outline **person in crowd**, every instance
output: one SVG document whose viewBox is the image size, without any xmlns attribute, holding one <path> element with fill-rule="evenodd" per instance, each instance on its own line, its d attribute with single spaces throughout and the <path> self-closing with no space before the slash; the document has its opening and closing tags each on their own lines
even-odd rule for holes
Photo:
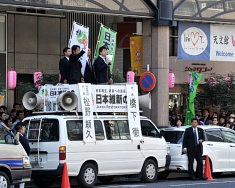
<svg viewBox="0 0 235 188">
<path fill-rule="evenodd" d="M 85 83 L 89 83 L 93 84 L 94 82 L 94 75 L 93 71 L 92 60 L 90 59 L 91 51 L 89 47 L 88 49 L 87 58 L 86 65 L 85 69 L 84 76 Z"/>
<path fill-rule="evenodd" d="M 59 65 L 60 74 L 61 76 L 60 83 L 66 84 L 69 83 L 69 58 L 71 54 L 71 52 L 70 48 L 66 47 L 63 50 L 64 57 L 61 60 L 60 58 Z"/>
<path fill-rule="evenodd" d="M 16 133 L 19 132 L 19 140 L 24 149 L 28 156 L 30 155 L 30 150 L 31 150 L 27 139 L 24 136 L 26 130 L 25 125 L 23 122 L 19 122 L 15 125 L 15 129 Z M 20 188 L 24 188 L 25 187 L 25 183 L 21 183 L 19 186 Z"/>
<path fill-rule="evenodd" d="M 234 118 L 235 120 L 235 115 L 234 114 L 230 114 L 229 120 L 230 124 L 230 128 L 234 130 L 235 130 L 235 123 Z"/>
<path fill-rule="evenodd" d="M 5 112 L 0 112 L 0 121 L 3 122 L 7 119 L 7 116 Z"/>
<path fill-rule="evenodd" d="M 212 125 L 218 125 L 218 121 L 217 117 L 213 117 L 212 121 Z"/>
<path fill-rule="evenodd" d="M 20 110 L 20 106 L 19 103 L 14 103 L 13 106 L 13 110 L 14 108 L 17 112 L 18 111 Z"/>
<path fill-rule="evenodd" d="M 24 118 L 24 112 L 19 110 L 18 112 L 17 110 L 16 117 L 16 121 L 13 123 L 12 128 L 13 129 L 15 129 L 15 125 L 19 122 L 23 122 L 22 121 Z"/>
<path fill-rule="evenodd" d="M 204 177 L 203 174 L 203 159 L 202 161 L 203 146 L 202 144 L 205 139 L 203 131 L 201 128 L 197 127 L 199 122 L 197 118 L 193 118 L 191 121 L 192 123 L 192 127 L 187 128 L 185 131 L 184 137 L 183 140 L 183 151 L 188 157 L 188 170 L 191 180 L 197 180 L 194 174 L 193 166 L 194 160 L 195 158 L 197 162 L 196 174 L 200 180 L 204 180 L 208 179 Z"/>
<path fill-rule="evenodd" d="M 113 80 L 111 75 L 109 66 L 111 65 L 111 61 L 110 59 L 106 59 L 107 51 L 107 47 L 103 46 L 99 48 L 99 55 L 95 61 L 94 63 L 94 67 L 96 79 L 96 83 L 98 84 L 102 84 L 106 85 L 108 84 L 112 84 Z"/>
<path fill-rule="evenodd" d="M 226 122 L 225 125 L 226 128 L 231 128 L 231 126 L 230 122 Z"/>
<path fill-rule="evenodd" d="M 10 113 L 10 116 L 12 119 L 13 124 L 16 120 L 16 113 L 17 113 L 16 109 L 13 108 Z"/>
<path fill-rule="evenodd" d="M 47 123 L 45 123 L 43 127 L 43 129 L 41 134 L 42 136 L 41 137 L 42 141 L 48 141 L 50 136 L 50 130 L 49 132 L 50 125 Z"/>
<path fill-rule="evenodd" d="M 20 111 L 26 112 L 25 111 L 25 109 L 23 103 L 19 103 L 19 107 Z"/>
<path fill-rule="evenodd" d="M 219 116 L 217 112 L 213 112 L 212 117 L 212 118 L 216 117 L 218 121 L 219 117 Z"/>
<path fill-rule="evenodd" d="M 75 84 L 80 83 L 84 81 L 84 79 L 81 72 L 82 64 L 79 58 L 81 58 L 85 52 L 86 46 L 85 44 L 84 47 L 82 51 L 80 51 L 80 46 L 76 45 L 73 45 L 71 49 L 72 51 L 72 53 L 69 58 L 69 84 Z"/>
<path fill-rule="evenodd" d="M 196 114 L 196 118 L 198 119 L 199 123 L 199 125 L 203 125 L 205 124 L 201 121 L 200 120 L 200 116 L 201 118 L 200 114 Z"/>
<path fill-rule="evenodd" d="M 12 130 L 12 118 L 10 117 L 8 118 L 7 118 L 4 122 L 7 127 Z"/>
<path fill-rule="evenodd" d="M 203 125 L 209 125 L 210 122 L 208 121 L 212 119 L 209 117 L 209 110 L 208 109 L 204 109 L 203 112 L 203 118 L 202 118 L 199 120 L 203 122 Z"/>
<path fill-rule="evenodd" d="M 175 122 L 175 126 L 178 127 L 179 127 L 183 126 L 183 122 L 182 118 L 177 118 Z"/>
<path fill-rule="evenodd" d="M 223 126 L 224 127 L 226 122 L 226 118 L 224 116 L 220 116 L 219 123 L 218 124 L 219 126 Z"/>
<path fill-rule="evenodd" d="M 1 106 L 0 108 L 0 112 L 4 112 L 5 113 L 7 118 L 9 117 L 8 113 L 7 112 L 7 107 L 5 106 Z"/>
</svg>

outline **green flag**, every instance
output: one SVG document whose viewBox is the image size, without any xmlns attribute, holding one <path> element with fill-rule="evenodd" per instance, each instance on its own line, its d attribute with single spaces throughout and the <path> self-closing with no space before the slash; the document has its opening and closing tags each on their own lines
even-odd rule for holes
<svg viewBox="0 0 235 188">
<path fill-rule="evenodd" d="M 112 59 L 110 67 L 111 74 L 113 68 L 115 55 L 116 49 L 116 35 L 117 33 L 109 28 L 101 24 L 100 32 L 99 35 L 97 43 L 95 55 L 94 59 L 96 59 L 99 55 L 99 49 L 101 46 L 105 46 L 109 49 L 107 51 L 109 56 L 110 55 L 111 55 Z"/>
<path fill-rule="evenodd" d="M 194 100 L 196 96 L 196 93 L 198 85 L 199 84 L 202 77 L 202 74 L 200 73 L 191 72 L 190 75 L 189 92 L 189 97 L 187 109 L 186 116 L 186 125 L 190 125 L 191 123 L 191 119 L 195 117 Z"/>
</svg>

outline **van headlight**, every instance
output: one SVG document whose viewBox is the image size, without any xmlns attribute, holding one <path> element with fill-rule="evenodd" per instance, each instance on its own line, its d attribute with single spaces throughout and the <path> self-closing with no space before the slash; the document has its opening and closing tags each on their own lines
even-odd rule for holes
<svg viewBox="0 0 235 188">
<path fill-rule="evenodd" d="M 167 155 L 170 155 L 170 147 L 168 145 L 167 150 Z"/>
<path fill-rule="evenodd" d="M 30 161 L 28 156 L 24 156 L 23 158 L 23 162 L 24 168 L 31 168 L 31 166 Z"/>
</svg>

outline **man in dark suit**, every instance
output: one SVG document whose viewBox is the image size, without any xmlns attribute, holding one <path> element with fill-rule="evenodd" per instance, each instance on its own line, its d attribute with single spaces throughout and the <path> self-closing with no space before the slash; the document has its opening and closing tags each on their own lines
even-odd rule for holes
<svg viewBox="0 0 235 188">
<path fill-rule="evenodd" d="M 193 118 L 191 122 L 192 122 L 192 127 L 190 127 L 185 130 L 183 142 L 183 152 L 188 155 L 188 167 L 189 175 L 192 180 L 196 180 L 195 175 L 194 177 L 193 163 L 195 158 L 197 162 L 196 174 L 200 180 L 204 180 L 208 179 L 204 177 L 203 174 L 203 162 L 202 158 L 203 148 L 202 143 L 205 139 L 203 129 L 197 127 L 199 123 L 198 119 L 197 118 Z"/>
<path fill-rule="evenodd" d="M 69 75 L 70 73 L 69 80 L 69 84 L 74 84 L 81 83 L 81 81 L 83 81 L 82 73 L 81 72 L 82 64 L 79 59 L 81 57 L 82 57 L 85 52 L 86 46 L 86 44 L 81 52 L 80 50 L 80 46 L 76 45 L 73 45 L 71 49 L 72 51 L 72 53 L 69 58 Z"/>
<path fill-rule="evenodd" d="M 15 127 L 16 132 L 19 132 L 19 140 L 21 144 L 25 150 L 28 156 L 30 153 L 30 147 L 28 141 L 24 136 L 26 128 L 25 129 L 25 124 L 22 122 L 18 122 Z"/>
<path fill-rule="evenodd" d="M 99 54 L 100 54 L 95 61 L 94 64 L 95 73 L 96 81 L 97 84 L 102 84 L 106 85 L 108 84 L 112 84 L 112 79 L 109 67 L 111 65 L 110 61 L 111 61 L 110 59 L 106 60 L 107 50 L 108 49 L 104 46 L 103 46 L 99 48 Z"/>
<path fill-rule="evenodd" d="M 71 52 L 70 48 L 66 47 L 63 50 L 64 58 L 60 59 L 59 65 L 60 73 L 61 76 L 60 83 L 66 84 L 68 83 L 69 75 L 69 58 L 71 54 Z"/>
<path fill-rule="evenodd" d="M 85 69 L 84 76 L 85 83 L 89 83 L 93 84 L 94 82 L 94 76 L 93 71 L 92 62 L 90 58 L 91 52 L 89 47 L 88 49 L 87 58 L 86 65 Z"/>
</svg>

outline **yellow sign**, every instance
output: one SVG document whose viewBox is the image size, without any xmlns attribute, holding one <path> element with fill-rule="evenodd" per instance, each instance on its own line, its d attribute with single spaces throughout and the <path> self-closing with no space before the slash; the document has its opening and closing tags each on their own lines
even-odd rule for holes
<svg viewBox="0 0 235 188">
<path fill-rule="evenodd" d="M 3 105 L 4 101 L 4 96 L 1 96 L 0 94 L 0 105 Z"/>
<path fill-rule="evenodd" d="M 131 63 L 131 69 L 136 72 L 137 70 L 137 76 L 141 76 L 142 74 L 142 70 L 143 50 L 142 43 L 143 45 L 143 37 L 141 36 L 130 36 L 130 47 Z"/>
</svg>

